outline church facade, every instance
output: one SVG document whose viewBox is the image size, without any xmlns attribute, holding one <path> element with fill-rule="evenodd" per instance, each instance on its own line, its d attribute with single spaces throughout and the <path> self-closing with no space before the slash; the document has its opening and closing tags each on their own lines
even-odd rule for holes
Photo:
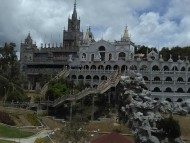
<svg viewBox="0 0 190 143">
<path fill-rule="evenodd" d="M 172 61 L 172 54 L 168 61 L 164 61 L 161 55 L 153 51 L 147 54 L 147 60 L 143 60 L 140 56 L 136 58 L 134 49 L 136 45 L 131 40 L 129 36 L 127 26 L 125 29 L 122 37 L 119 41 L 110 42 L 103 39 L 96 42 L 89 26 L 84 36 L 80 29 L 80 20 L 77 18 L 76 3 L 75 1 L 72 17 L 68 19 L 68 30 L 63 30 L 63 44 L 57 45 L 58 44 L 53 45 L 47 44 L 42 45 L 38 48 L 29 34 L 21 45 L 20 59 L 21 65 L 21 71 L 26 74 L 28 81 L 26 88 L 30 90 L 39 89 L 41 88 L 39 79 L 44 74 L 54 75 L 60 72 L 65 68 L 70 68 L 69 78 L 73 79 L 75 83 L 81 82 L 88 83 L 92 87 L 96 87 L 111 76 L 118 70 L 122 72 L 125 75 L 132 71 L 141 73 L 147 85 L 148 90 L 152 91 L 152 98 L 157 100 L 180 101 L 190 98 L 190 65 L 188 59 L 182 61 L 179 56 L 177 63 Z"/>
</svg>

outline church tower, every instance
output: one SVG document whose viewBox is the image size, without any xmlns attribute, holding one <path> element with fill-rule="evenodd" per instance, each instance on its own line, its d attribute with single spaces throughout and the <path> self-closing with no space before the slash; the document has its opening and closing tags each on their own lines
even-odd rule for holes
<svg viewBox="0 0 190 143">
<path fill-rule="evenodd" d="M 76 4 L 76 0 L 75 0 L 74 7 L 71 19 L 69 17 L 68 22 L 68 30 L 64 30 L 63 33 L 63 44 L 64 48 L 69 50 L 70 51 L 76 52 L 79 51 L 79 44 L 82 42 L 83 38 L 83 32 L 80 31 L 80 21 L 77 17 Z"/>
</svg>

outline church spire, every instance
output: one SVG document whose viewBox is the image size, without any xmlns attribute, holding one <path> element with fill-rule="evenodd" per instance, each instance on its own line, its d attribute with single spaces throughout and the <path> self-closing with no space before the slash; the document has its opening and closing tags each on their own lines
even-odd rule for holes
<svg viewBox="0 0 190 143">
<path fill-rule="evenodd" d="M 123 41 L 130 41 L 130 39 L 128 31 L 128 27 L 126 25 L 125 30 L 123 36 L 121 39 Z"/>
<path fill-rule="evenodd" d="M 72 19 L 77 19 L 77 15 L 76 6 L 76 0 L 75 0 L 73 13 L 72 15 Z"/>
</svg>

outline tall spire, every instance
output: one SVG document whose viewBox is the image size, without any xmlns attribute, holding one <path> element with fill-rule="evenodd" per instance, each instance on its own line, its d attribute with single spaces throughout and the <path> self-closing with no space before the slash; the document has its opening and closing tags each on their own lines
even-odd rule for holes
<svg viewBox="0 0 190 143">
<path fill-rule="evenodd" d="M 75 0 L 73 13 L 72 15 L 72 19 L 77 19 L 77 15 L 76 6 L 76 0 Z"/>
</svg>

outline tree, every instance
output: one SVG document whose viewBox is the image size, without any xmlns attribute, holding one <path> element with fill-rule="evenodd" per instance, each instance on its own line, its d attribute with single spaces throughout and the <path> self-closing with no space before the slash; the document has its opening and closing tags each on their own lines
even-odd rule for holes
<svg viewBox="0 0 190 143">
<path fill-rule="evenodd" d="M 66 124 L 66 125 L 62 130 L 63 135 L 66 140 L 67 141 L 71 141 L 76 143 L 79 142 L 83 141 L 83 143 L 86 139 L 87 141 L 89 137 L 88 132 L 86 129 L 86 124 L 87 124 L 84 119 L 78 116 L 75 116 L 70 123 Z"/>
<path fill-rule="evenodd" d="M 11 100 L 11 98 L 15 91 L 18 93 L 19 91 L 19 95 L 25 96 L 24 92 L 20 85 L 21 85 L 22 80 L 21 78 L 19 61 L 18 61 L 15 49 L 16 45 L 14 43 L 10 43 L 10 44 L 5 43 L 4 47 L 2 48 L 0 48 L 0 95 L 3 96 L 1 95 L 5 96 L 6 94 L 6 97 L 4 97 L 4 100 L 8 99 Z M 25 98 L 21 97 L 18 99 L 24 100 L 28 100 L 28 98 Z"/>
</svg>

